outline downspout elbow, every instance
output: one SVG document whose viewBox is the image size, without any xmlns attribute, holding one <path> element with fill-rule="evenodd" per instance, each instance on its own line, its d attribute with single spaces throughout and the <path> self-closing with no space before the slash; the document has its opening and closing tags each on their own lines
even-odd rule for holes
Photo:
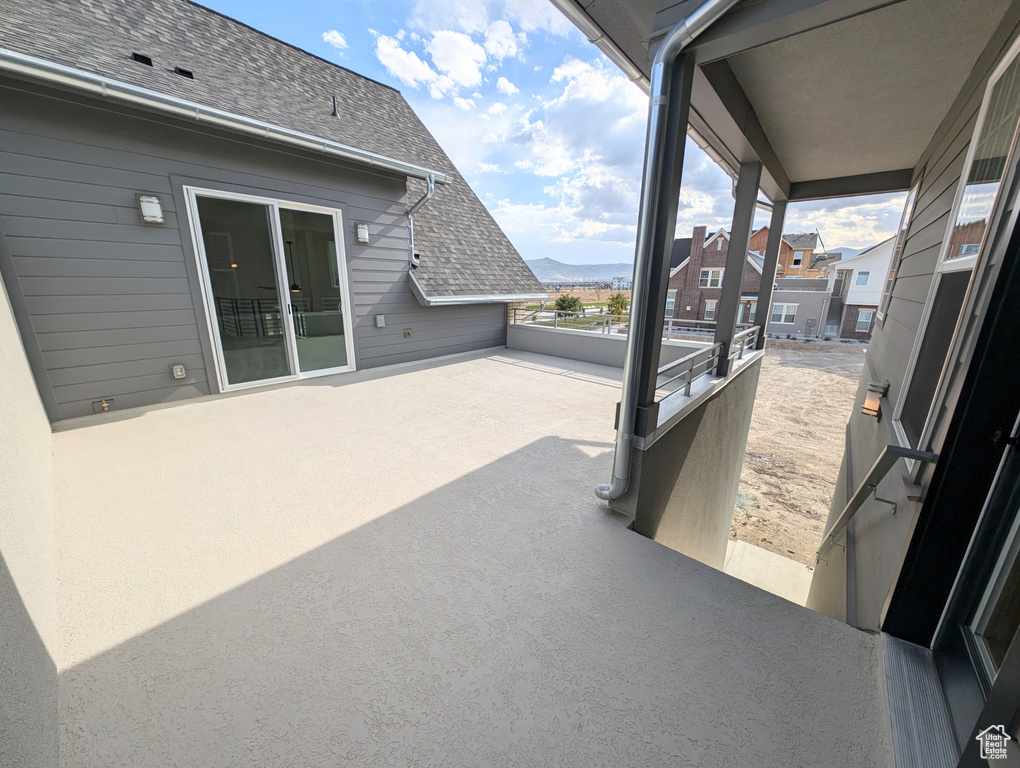
<svg viewBox="0 0 1020 768">
<path fill-rule="evenodd" d="M 414 224 L 413 220 L 414 216 L 434 195 L 436 178 L 434 174 L 429 174 L 427 181 L 427 189 L 424 195 L 407 210 L 409 237 L 409 261 L 411 268 L 417 268 L 420 264 L 420 260 L 415 252 L 414 239 Z"/>
</svg>

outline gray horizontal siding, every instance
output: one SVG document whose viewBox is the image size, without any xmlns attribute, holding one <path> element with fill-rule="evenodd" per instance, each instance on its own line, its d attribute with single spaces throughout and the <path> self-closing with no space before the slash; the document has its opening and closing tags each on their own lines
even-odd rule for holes
<svg viewBox="0 0 1020 768">
<path fill-rule="evenodd" d="M 892 415 L 904 391 L 904 378 L 914 344 L 922 332 L 921 321 L 950 218 L 988 76 L 1016 33 L 1012 16 L 1001 27 L 971 73 L 971 78 L 920 158 L 914 174 L 922 180 L 884 323 L 875 330 L 867 355 L 868 367 L 860 384 L 848 427 L 848 443 L 844 458 L 843 487 L 837 488 L 829 520 L 841 512 L 846 499 L 856 488 L 885 445 L 899 442 L 892 426 Z M 853 539 L 851 573 L 855 575 L 855 603 L 848 608 L 859 626 L 879 627 L 882 609 L 898 575 L 904 551 L 915 522 L 918 505 L 907 500 L 905 494 L 910 481 L 895 470 L 878 487 L 876 496 L 897 501 L 899 513 L 890 516 L 887 504 L 868 502 L 857 514 L 848 531 Z M 840 595 L 842 575 L 838 567 L 830 573 L 820 567 L 812 587 L 812 602 L 819 604 Z M 889 381 L 889 391 L 879 420 L 859 413 L 870 381 Z M 952 377 L 961 374 L 959 363 L 952 365 Z M 937 428 L 932 450 L 940 450 Z M 943 420 L 949 411 L 943 406 L 941 416 Z"/>
<path fill-rule="evenodd" d="M 91 414 L 93 400 L 114 396 L 117 408 L 169 401 L 209 393 L 212 361 L 196 277 L 187 218 L 181 208 L 181 183 L 323 205 L 343 210 L 357 366 L 363 368 L 504 344 L 506 311 L 502 305 L 424 308 L 413 297 L 407 285 L 407 230 L 404 180 L 368 170 L 305 158 L 228 137 L 217 137 L 125 110 L 96 109 L 76 97 L 44 91 L 28 93 L 23 85 L 0 79 L 0 97 L 6 106 L 0 114 L 0 216 L 61 418 Z M 159 195 L 167 221 L 160 227 L 139 222 L 135 197 L 141 193 Z M 190 377 L 179 384 L 168 377 L 168 365 L 183 361 Z M 368 223 L 371 241 L 367 246 L 354 242 L 355 224 Z M 376 314 L 387 315 L 386 328 L 375 327 Z"/>
</svg>

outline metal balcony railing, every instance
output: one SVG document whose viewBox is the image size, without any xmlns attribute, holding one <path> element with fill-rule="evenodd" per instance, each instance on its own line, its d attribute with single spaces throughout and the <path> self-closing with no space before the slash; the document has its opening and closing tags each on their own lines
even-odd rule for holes
<svg viewBox="0 0 1020 768">
<path fill-rule="evenodd" d="M 511 313 L 510 323 L 610 334 L 626 334 L 629 327 L 629 316 L 609 314 L 588 308 L 576 312 L 547 309 L 528 309 L 514 308 Z M 668 318 L 663 323 L 663 338 L 669 340 L 683 339 L 694 340 L 708 340 L 715 336 L 716 322 L 712 320 L 700 320 Z M 756 330 L 757 326 L 745 323 L 736 325 L 742 331 Z"/>
<path fill-rule="evenodd" d="M 692 383 L 703 376 L 712 376 L 718 373 L 719 362 L 723 354 L 724 344 L 716 343 L 709 347 L 694 352 L 678 360 L 660 367 L 657 372 L 659 377 L 672 373 L 669 378 L 657 384 L 657 391 L 668 390 L 664 395 L 656 398 L 659 401 L 682 390 L 684 396 L 690 396 Z M 729 353 L 730 361 L 743 359 L 745 353 L 755 349 L 760 329 L 756 326 L 751 326 L 735 334 Z"/>
</svg>

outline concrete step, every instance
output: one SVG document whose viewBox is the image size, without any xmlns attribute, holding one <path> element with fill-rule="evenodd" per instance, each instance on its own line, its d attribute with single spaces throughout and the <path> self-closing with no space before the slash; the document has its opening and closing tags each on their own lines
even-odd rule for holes
<svg viewBox="0 0 1020 768">
<path fill-rule="evenodd" d="M 803 564 L 739 540 L 729 540 L 725 564 L 723 569 L 725 573 L 799 605 L 804 606 L 807 600 L 812 573 L 807 566 Z"/>
</svg>

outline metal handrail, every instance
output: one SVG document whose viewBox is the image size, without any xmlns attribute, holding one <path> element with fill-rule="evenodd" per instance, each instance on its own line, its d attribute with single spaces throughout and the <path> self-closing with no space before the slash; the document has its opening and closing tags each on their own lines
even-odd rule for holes
<svg viewBox="0 0 1020 768">
<path fill-rule="evenodd" d="M 683 379 L 684 396 L 690 396 L 692 383 L 705 375 L 714 375 L 717 371 L 723 345 L 718 343 L 701 350 L 698 350 L 675 361 L 660 367 L 656 373 L 661 376 L 677 368 L 681 368 L 680 372 L 675 374 L 665 381 L 657 385 L 656 389 L 663 389 L 679 379 Z M 674 394 L 681 389 L 679 385 L 676 390 L 671 391 L 668 396 Z M 700 366 L 705 366 L 702 371 L 697 370 Z"/>
<path fill-rule="evenodd" d="M 938 458 L 938 454 L 895 445 L 887 445 L 883 450 L 863 481 L 857 488 L 845 507 L 825 536 L 821 545 L 816 553 L 816 565 L 835 543 L 836 537 L 844 531 L 856 513 L 876 490 L 878 484 L 900 459 L 908 459 L 933 464 Z"/>
<path fill-rule="evenodd" d="M 730 359 L 742 359 L 745 351 L 749 349 L 753 350 L 756 346 L 760 329 L 758 326 L 752 326 L 747 329 L 734 334 L 730 347 Z"/>
</svg>

